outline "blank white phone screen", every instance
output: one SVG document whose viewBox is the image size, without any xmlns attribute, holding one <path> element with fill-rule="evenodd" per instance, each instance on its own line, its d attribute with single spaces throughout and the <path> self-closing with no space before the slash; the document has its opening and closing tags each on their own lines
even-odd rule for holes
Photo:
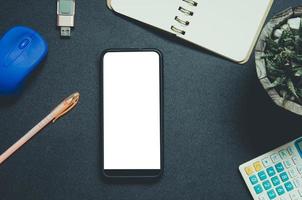
<svg viewBox="0 0 302 200">
<path fill-rule="evenodd" d="M 104 169 L 122 170 L 123 169 L 160 169 L 160 98 L 160 58 L 158 53 L 150 51 L 143 52 L 108 52 L 104 55 L 103 64 L 103 102 L 104 160 Z"/>
</svg>

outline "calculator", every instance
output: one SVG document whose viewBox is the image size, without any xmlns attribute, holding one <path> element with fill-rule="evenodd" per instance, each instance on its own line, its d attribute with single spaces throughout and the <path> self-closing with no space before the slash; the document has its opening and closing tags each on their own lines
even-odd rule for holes
<svg viewBox="0 0 302 200">
<path fill-rule="evenodd" d="M 241 173 L 246 184 L 251 194 L 255 200 L 302 200 L 302 137 L 297 139 L 258 157 L 239 166 L 240 173 Z"/>
</svg>

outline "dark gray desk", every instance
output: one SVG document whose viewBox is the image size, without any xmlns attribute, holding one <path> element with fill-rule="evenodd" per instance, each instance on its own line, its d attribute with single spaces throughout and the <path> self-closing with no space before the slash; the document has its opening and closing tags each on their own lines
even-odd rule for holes
<svg viewBox="0 0 302 200">
<path fill-rule="evenodd" d="M 115 15 L 106 8 L 104 0 L 77 0 L 76 28 L 70 40 L 59 39 L 59 32 L 56 28 L 56 0 L 0 0 L 0 34 L 16 24 L 29 26 L 39 31 L 49 43 L 49 53 L 46 61 L 31 78 L 19 97 L 11 99 L 0 98 L 0 151 L 3 151 L 20 137 L 53 108 L 62 98 L 77 90 L 81 92 L 81 102 L 74 111 L 46 129 L 0 167 L 0 200 L 28 200 L 94 199 L 131 200 L 165 200 L 169 199 L 190 200 L 202 199 L 217 200 L 238 200 L 251 198 L 238 171 L 238 165 L 302 135 L 302 118 L 283 110 L 273 104 L 257 80 L 255 70 L 254 58 L 242 66 L 212 55 L 208 52 L 169 37 L 161 32 L 146 28 Z M 165 174 L 157 183 L 116 183 L 105 181 L 101 176 L 100 114 L 99 59 L 100 52 L 107 48 L 122 48 L 120 47 L 159 48 L 164 54 L 165 110 Z M 298 4 L 301 0 L 276 0 L 269 16 L 281 10 Z"/>
</svg>

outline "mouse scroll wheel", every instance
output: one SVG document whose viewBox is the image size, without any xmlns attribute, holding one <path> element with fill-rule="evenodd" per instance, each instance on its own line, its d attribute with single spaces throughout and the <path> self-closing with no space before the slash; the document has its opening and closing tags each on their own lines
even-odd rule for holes
<svg viewBox="0 0 302 200">
<path fill-rule="evenodd" d="M 21 50 L 25 48 L 29 45 L 30 41 L 30 40 L 26 38 L 27 39 L 23 39 L 19 44 L 18 48 L 21 49 Z"/>
</svg>

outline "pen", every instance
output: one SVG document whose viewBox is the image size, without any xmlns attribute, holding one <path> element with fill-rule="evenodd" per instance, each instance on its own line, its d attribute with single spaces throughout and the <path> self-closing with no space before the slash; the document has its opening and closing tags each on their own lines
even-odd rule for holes
<svg viewBox="0 0 302 200">
<path fill-rule="evenodd" d="M 21 138 L 1 155 L 0 156 L 0 165 L 16 151 L 21 147 L 27 142 L 41 130 L 50 123 L 53 122 L 53 123 L 58 119 L 68 112 L 77 105 L 78 102 L 81 95 L 77 92 L 68 97 L 59 104 L 56 108 L 52 110 L 50 114 L 48 115 L 29 131 Z"/>
</svg>

